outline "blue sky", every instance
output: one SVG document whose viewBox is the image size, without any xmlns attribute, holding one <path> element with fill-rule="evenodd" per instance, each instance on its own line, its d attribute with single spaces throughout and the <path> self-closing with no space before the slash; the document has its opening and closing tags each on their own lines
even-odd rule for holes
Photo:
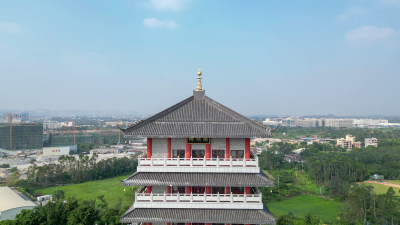
<svg viewBox="0 0 400 225">
<path fill-rule="evenodd" d="M 38 109 L 61 110 L 83 110 L 136 112 L 150 114 L 155 113 L 191 95 L 196 83 L 196 72 L 199 64 L 203 71 L 203 86 L 208 96 L 246 115 L 263 114 L 298 115 L 313 114 L 362 115 L 399 115 L 400 77 L 400 0 L 305 1 L 151 0 L 107 1 L 3 1 L 0 11 L 0 110 L 33 110 Z"/>
</svg>

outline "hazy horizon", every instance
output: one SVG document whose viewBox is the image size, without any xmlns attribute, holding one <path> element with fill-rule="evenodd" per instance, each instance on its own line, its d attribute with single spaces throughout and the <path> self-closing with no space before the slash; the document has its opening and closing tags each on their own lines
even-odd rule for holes
<svg viewBox="0 0 400 225">
<path fill-rule="evenodd" d="M 274 2 L 258 1 L 246 2 L 183 0 L 128 0 L 118 2 L 98 1 L 36 1 L 4 2 L 0 10 L 0 111 L 17 110 L 28 111 L 41 109 L 59 111 L 136 112 L 142 115 L 152 115 L 191 96 L 196 84 L 196 75 L 198 64 L 203 70 L 203 87 L 209 97 L 245 115 L 321 115 L 366 116 L 370 115 L 399 116 L 400 106 L 397 99 L 400 94 L 400 0 L 376 0 L 288 2 L 284 1 Z"/>
</svg>

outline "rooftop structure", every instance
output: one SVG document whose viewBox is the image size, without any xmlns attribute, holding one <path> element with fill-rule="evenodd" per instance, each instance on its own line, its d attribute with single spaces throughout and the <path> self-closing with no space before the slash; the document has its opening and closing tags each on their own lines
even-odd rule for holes
<svg viewBox="0 0 400 225">
<path fill-rule="evenodd" d="M 378 139 L 376 138 L 365 138 L 365 147 L 371 146 L 378 147 Z"/>
<path fill-rule="evenodd" d="M 258 166 L 258 158 L 250 152 L 250 137 L 271 137 L 271 131 L 269 127 L 250 120 L 206 96 L 201 84 L 201 72 L 198 72 L 197 87 L 192 96 L 173 106 L 143 121 L 140 121 L 125 129 L 121 129 L 127 137 L 134 137 L 143 136 L 147 137 L 147 153 L 139 158 L 137 172 L 123 181 L 123 186 L 142 186 L 135 195 L 135 201 L 131 208 L 119 220 L 124 223 L 146 223 L 169 224 L 173 223 L 200 224 L 275 224 L 275 220 L 262 200 L 262 195 L 258 189 L 260 187 L 272 187 L 274 183 L 263 174 Z"/>
<path fill-rule="evenodd" d="M 20 210 L 27 209 L 31 209 L 37 206 L 32 202 L 32 201 L 21 196 L 11 189 L 12 188 L 6 187 L 0 187 L 0 221 L 5 220 L 12 220 L 16 218 L 14 217 L 22 211 Z"/>
</svg>

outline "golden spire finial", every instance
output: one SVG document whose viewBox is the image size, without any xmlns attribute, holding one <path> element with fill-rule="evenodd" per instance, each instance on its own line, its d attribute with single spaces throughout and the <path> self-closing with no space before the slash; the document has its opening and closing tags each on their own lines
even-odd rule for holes
<svg viewBox="0 0 400 225">
<path fill-rule="evenodd" d="M 198 76 L 197 81 L 197 86 L 196 91 L 202 91 L 202 86 L 201 79 L 202 79 L 201 77 L 202 73 L 200 67 L 200 65 L 197 73 Z"/>
</svg>

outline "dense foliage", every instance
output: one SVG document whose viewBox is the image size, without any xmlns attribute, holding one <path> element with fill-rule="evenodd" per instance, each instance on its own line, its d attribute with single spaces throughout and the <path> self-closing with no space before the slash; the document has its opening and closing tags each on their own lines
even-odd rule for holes
<svg viewBox="0 0 400 225">
<path fill-rule="evenodd" d="M 389 188 L 386 194 L 377 195 L 373 192 L 372 187 L 368 186 L 355 185 L 353 186 L 347 199 L 348 205 L 347 209 L 340 215 L 341 220 L 337 224 L 388 224 L 394 225 L 395 224 L 400 224 L 400 197 L 396 196 L 393 188 Z"/>
<path fill-rule="evenodd" d="M 0 168 L 8 168 L 11 166 L 9 164 L 3 163 L 4 164 L 0 164 Z"/>
<path fill-rule="evenodd" d="M 387 179 L 400 179 L 400 145 L 391 145 L 379 146 L 378 148 L 372 147 L 357 149 L 347 153 L 335 152 L 323 152 L 319 149 L 320 145 L 315 143 L 302 153 L 302 156 L 307 156 L 305 165 L 311 177 L 317 182 L 326 184 L 335 178 L 339 178 L 344 181 L 350 182 L 363 181 L 373 174 L 381 174 Z M 314 154 L 310 154 L 310 152 L 314 152 Z"/>
<path fill-rule="evenodd" d="M 49 224 L 61 224 L 72 225 L 79 224 L 83 225 L 104 224 L 119 224 L 119 219 L 126 209 L 121 209 L 121 204 L 119 204 L 113 208 L 108 207 L 108 205 L 103 196 L 99 196 L 96 201 L 78 201 L 74 199 L 63 200 L 59 200 L 54 203 L 50 202 L 44 206 L 39 206 L 31 210 L 24 210 L 16 216 L 18 217 L 13 221 L 8 220 L 0 222 L 0 225 L 26 225 Z"/>
<path fill-rule="evenodd" d="M 60 156 L 58 165 L 54 163 L 42 166 L 33 165 L 27 169 L 27 180 L 22 180 L 18 181 L 17 185 L 32 188 L 40 188 L 58 185 L 62 185 L 72 183 L 77 183 L 94 180 L 98 180 L 115 176 L 130 172 L 135 172 L 137 165 L 137 159 L 133 155 L 132 157 L 114 158 L 98 161 L 97 160 L 98 157 L 95 153 L 92 157 L 84 156 L 81 154 L 78 159 L 73 156 Z"/>
</svg>

